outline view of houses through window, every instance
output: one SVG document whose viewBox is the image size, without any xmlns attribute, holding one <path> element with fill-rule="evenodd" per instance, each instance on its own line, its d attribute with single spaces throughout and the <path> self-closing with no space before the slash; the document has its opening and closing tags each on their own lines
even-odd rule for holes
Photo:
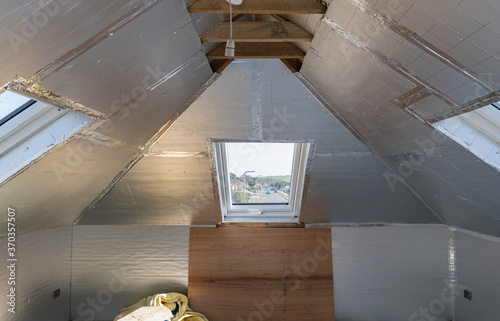
<svg viewBox="0 0 500 321">
<path fill-rule="evenodd" d="M 231 204 L 236 205 L 259 204 L 271 204 L 288 205 L 289 201 L 292 176 L 292 169 L 295 147 L 295 143 L 234 143 L 228 144 L 227 153 L 229 169 L 231 196 Z"/>
</svg>

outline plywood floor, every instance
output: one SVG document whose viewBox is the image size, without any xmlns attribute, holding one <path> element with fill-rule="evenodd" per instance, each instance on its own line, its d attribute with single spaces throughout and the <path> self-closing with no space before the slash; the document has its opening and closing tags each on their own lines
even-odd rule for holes
<svg viewBox="0 0 500 321">
<path fill-rule="evenodd" d="M 210 321 L 261 321 L 268 320 L 321 321 L 334 320 L 332 263 L 331 250 L 331 229 L 281 228 L 246 228 L 224 227 L 222 228 L 191 228 L 190 239 L 188 295 L 190 307 L 194 310 L 205 314 Z"/>
</svg>

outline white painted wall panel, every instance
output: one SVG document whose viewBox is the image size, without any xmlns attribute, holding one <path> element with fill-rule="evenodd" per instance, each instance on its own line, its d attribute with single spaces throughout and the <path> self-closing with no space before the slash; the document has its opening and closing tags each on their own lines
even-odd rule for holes
<svg viewBox="0 0 500 321">
<path fill-rule="evenodd" d="M 72 295 L 71 310 L 72 319 L 80 321 L 103 320 L 112 320 L 118 314 L 119 310 L 136 302 L 149 295 L 166 292 L 187 292 L 189 245 L 189 226 L 74 226 L 73 253 Z"/>
<path fill-rule="evenodd" d="M 497 321 L 500 317 L 500 279 L 499 275 L 500 267 L 500 238 L 486 237 L 479 234 L 463 231 L 455 231 L 457 263 L 456 267 L 457 279 L 459 285 L 464 287 L 473 294 L 471 302 L 463 297 L 463 288 L 456 302 L 456 317 L 455 321 L 467 321 L 471 320 L 492 321 Z"/>
<path fill-rule="evenodd" d="M 71 242 L 72 226 L 33 232 L 18 235 L 15 244 L 17 261 L 15 270 L 16 292 L 16 314 L 6 311 L 10 307 L 6 304 L 8 281 L 10 272 L 7 268 L 7 237 L 0 238 L 0 295 L 1 299 L 0 310 L 0 321 L 24 321 L 32 320 L 55 321 L 68 321 L 70 314 L 70 286 L 71 264 Z M 53 299 L 52 292 L 60 288 L 60 297 Z"/>
<path fill-rule="evenodd" d="M 443 289 L 447 288 L 444 282 L 448 280 L 448 232 L 446 226 L 422 225 L 409 226 L 361 227 L 332 227 L 335 314 L 338 321 L 352 320 L 375 321 L 379 320 L 390 321 L 408 320 L 413 321 L 422 320 L 419 309 L 428 309 L 430 315 L 435 317 L 434 321 L 451 321 L 451 305 L 443 303 L 444 309 L 441 313 L 431 313 L 429 306 L 434 302 L 437 308 Z"/>
</svg>

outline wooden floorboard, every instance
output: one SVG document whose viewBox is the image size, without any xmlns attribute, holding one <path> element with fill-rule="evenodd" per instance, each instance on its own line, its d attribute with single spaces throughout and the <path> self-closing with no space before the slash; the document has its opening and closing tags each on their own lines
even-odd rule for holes
<svg viewBox="0 0 500 321">
<path fill-rule="evenodd" d="M 250 228 L 223 228 L 191 228 L 190 240 L 188 295 L 190 307 L 206 315 L 209 320 L 225 321 L 258 320 L 283 321 L 287 320 L 304 321 L 323 321 L 334 320 L 333 291 L 333 284 L 330 229 Z"/>
<path fill-rule="evenodd" d="M 304 30 L 291 22 L 281 22 L 276 21 L 272 22 L 233 22 L 233 38 L 235 42 L 308 42 L 312 41 L 313 35 Z M 207 33 L 201 38 L 202 42 L 226 42 L 230 35 L 230 22 L 225 22 Z"/>
<path fill-rule="evenodd" d="M 252 14 L 324 14 L 327 8 L 315 0 L 244 0 L 241 5 L 233 5 L 232 7 L 233 13 Z M 190 13 L 229 13 L 229 4 L 224 0 L 199 0 L 187 8 Z"/>
<path fill-rule="evenodd" d="M 244 42 L 236 44 L 235 59 L 257 59 L 278 58 L 288 59 L 297 58 L 302 59 L 305 57 L 305 53 L 298 47 L 291 43 L 242 43 Z M 211 52 L 207 56 L 208 59 L 228 59 L 225 56 L 225 44 L 223 44 Z"/>
</svg>

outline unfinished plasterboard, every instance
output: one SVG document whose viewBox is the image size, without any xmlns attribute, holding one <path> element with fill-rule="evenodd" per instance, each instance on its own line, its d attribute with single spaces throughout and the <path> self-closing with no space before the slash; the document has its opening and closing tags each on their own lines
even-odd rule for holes
<svg viewBox="0 0 500 321">
<path fill-rule="evenodd" d="M 432 223 L 440 221 L 402 184 L 392 190 L 383 174 L 391 170 L 375 152 L 358 140 L 304 86 L 279 60 L 236 60 L 225 70 L 223 75 L 200 96 L 152 148 L 117 184 L 96 206 L 84 215 L 79 224 L 217 224 L 215 211 L 219 205 L 213 194 L 214 190 L 210 178 L 209 139 L 277 140 L 281 141 L 300 140 L 310 140 L 314 142 L 313 164 L 306 198 L 303 204 L 304 221 L 308 223 L 353 222 L 409 222 Z"/>
</svg>

